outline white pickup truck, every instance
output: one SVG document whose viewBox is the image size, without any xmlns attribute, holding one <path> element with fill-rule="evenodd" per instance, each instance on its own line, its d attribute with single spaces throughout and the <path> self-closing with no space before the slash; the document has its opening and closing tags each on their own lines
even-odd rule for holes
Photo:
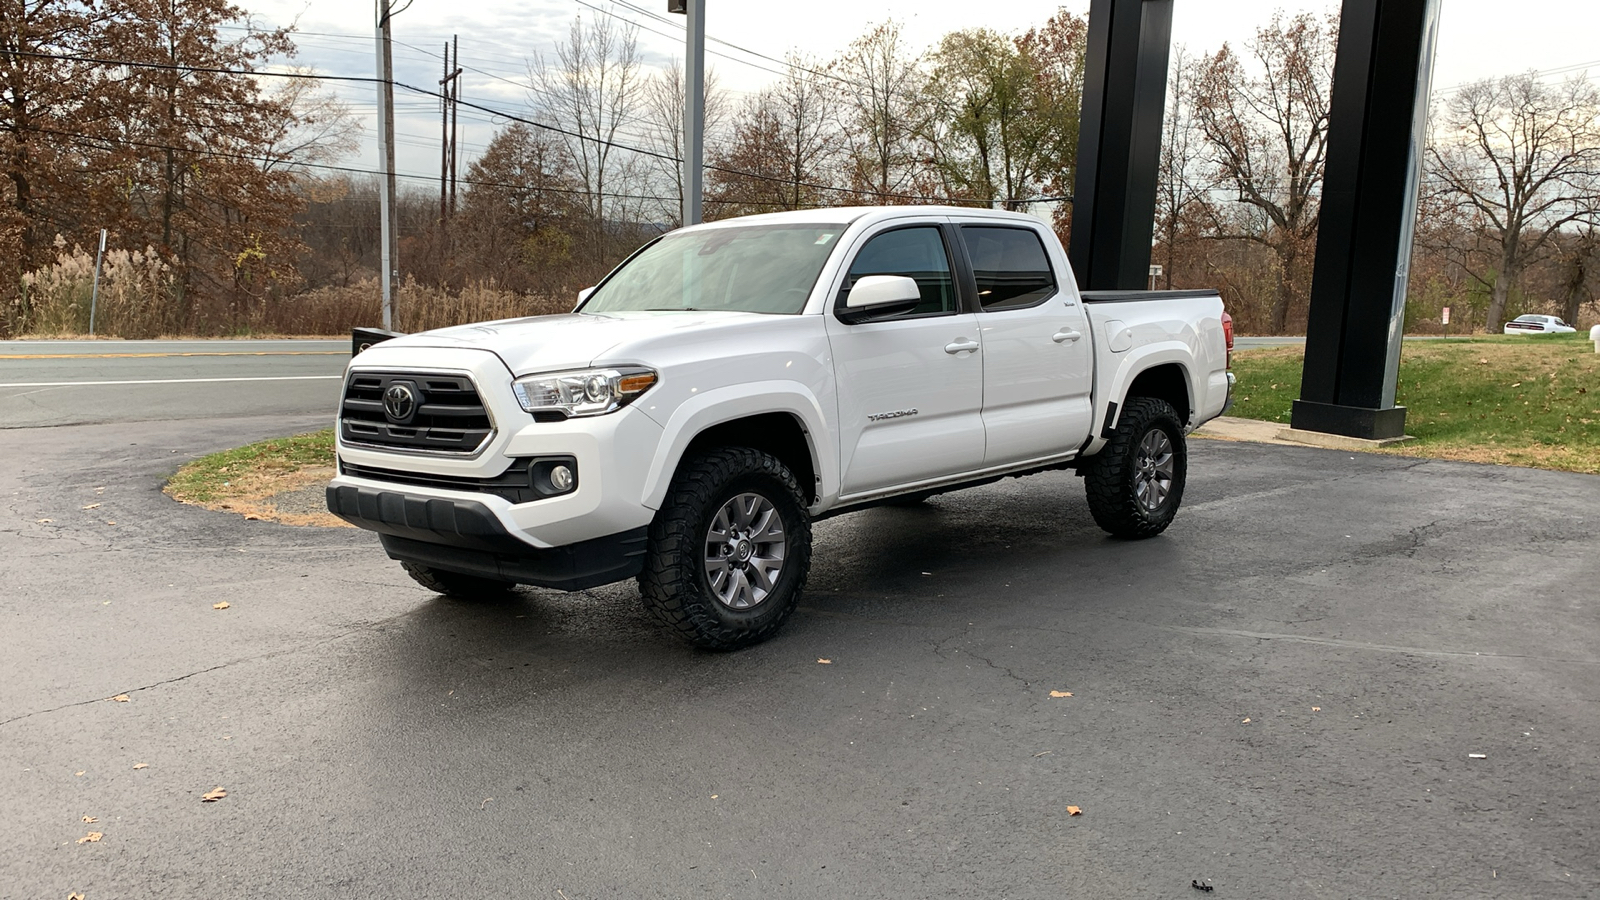
<svg viewBox="0 0 1600 900">
<path fill-rule="evenodd" d="M 637 577 L 644 602 L 664 625 L 702 648 L 735 649 L 773 636 L 798 603 L 810 567 L 813 521 L 874 505 L 909 502 L 1006 477 L 1070 468 L 1086 478 L 1089 508 L 1100 527 L 1121 538 L 1148 538 L 1166 529 L 1181 503 L 1186 475 L 1186 434 L 1229 404 L 1231 325 L 1214 291 L 1079 293 L 1059 241 L 1044 223 L 1023 215 L 965 207 L 825 208 L 741 218 L 681 229 L 648 243 L 582 296 L 574 313 L 455 327 L 386 340 L 356 355 L 348 366 L 338 426 L 338 473 L 326 491 L 331 512 L 381 536 L 383 547 L 421 584 L 442 593 L 473 595 L 527 584 L 574 590 Z"/>
</svg>

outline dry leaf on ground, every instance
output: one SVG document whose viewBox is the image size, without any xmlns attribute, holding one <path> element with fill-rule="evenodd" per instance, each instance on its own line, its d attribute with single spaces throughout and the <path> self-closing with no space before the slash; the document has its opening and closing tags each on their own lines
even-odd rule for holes
<svg viewBox="0 0 1600 900">
<path fill-rule="evenodd" d="M 230 608 L 231 604 L 226 601 L 221 601 L 212 605 L 212 608 L 218 610 Z"/>
<path fill-rule="evenodd" d="M 82 821 L 85 823 L 91 824 L 98 821 L 97 817 L 88 815 L 82 816 Z"/>
<path fill-rule="evenodd" d="M 1251 722 L 1251 718 L 1247 717 L 1242 720 L 1242 724 L 1248 724 Z"/>
<path fill-rule="evenodd" d="M 1311 711 L 1321 711 L 1321 707 L 1319 706 L 1313 706 Z"/>
<path fill-rule="evenodd" d="M 202 802 L 214 802 L 227 796 L 227 792 L 223 788 L 219 787 L 202 796 Z"/>
<path fill-rule="evenodd" d="M 91 510 L 99 508 L 101 504 L 97 502 L 81 507 L 81 509 L 86 510 Z"/>
<path fill-rule="evenodd" d="M 1069 816 L 1078 816 L 1082 814 L 1082 811 L 1080 807 L 1074 805 L 1070 805 L 1066 807 Z"/>
<path fill-rule="evenodd" d="M 53 520 L 46 518 L 36 520 L 37 524 L 52 524 Z"/>
<path fill-rule="evenodd" d="M 130 697 L 126 694 L 120 694 L 108 699 L 117 702 L 124 702 L 122 703 L 130 702 Z"/>
<path fill-rule="evenodd" d="M 69 894 L 68 900 L 85 900 L 84 894 L 77 892 Z"/>
<path fill-rule="evenodd" d="M 135 770 L 138 770 L 149 767 L 147 763 L 139 763 L 135 764 L 131 767 Z"/>
<path fill-rule="evenodd" d="M 77 840 L 78 844 L 97 842 L 99 842 L 103 836 L 103 833 L 97 832 L 90 832 L 85 836 Z"/>
<path fill-rule="evenodd" d="M 1072 692 L 1071 692 L 1053 690 L 1048 693 L 1051 698 L 1069 698 L 1074 696 Z"/>
<path fill-rule="evenodd" d="M 75 773 L 74 772 L 75 776 L 79 776 L 80 777 L 86 774 L 86 770 L 84 771 L 79 771 Z"/>
<path fill-rule="evenodd" d="M 818 658 L 817 661 L 818 664 L 832 664 L 832 660 L 827 658 Z"/>
</svg>

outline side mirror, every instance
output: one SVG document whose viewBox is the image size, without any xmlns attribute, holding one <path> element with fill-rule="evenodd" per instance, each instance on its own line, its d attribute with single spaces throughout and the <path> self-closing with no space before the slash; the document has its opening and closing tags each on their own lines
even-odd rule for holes
<svg viewBox="0 0 1600 900">
<path fill-rule="evenodd" d="M 595 289 L 596 287 L 592 286 L 580 290 L 577 296 L 579 305 L 585 302 Z"/>
<path fill-rule="evenodd" d="M 909 312 L 921 302 L 921 290 L 914 278 L 892 275 L 873 275 L 859 278 L 850 290 L 845 299 L 845 308 L 836 313 L 837 317 L 847 324 L 854 324 L 885 316 Z"/>
</svg>

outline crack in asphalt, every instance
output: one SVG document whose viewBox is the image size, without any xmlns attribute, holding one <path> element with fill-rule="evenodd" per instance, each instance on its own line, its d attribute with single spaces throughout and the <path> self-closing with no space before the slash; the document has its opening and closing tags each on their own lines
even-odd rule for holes
<svg viewBox="0 0 1600 900">
<path fill-rule="evenodd" d="M 184 674 L 120 692 L 112 696 L 130 695 L 177 683 L 202 675 L 243 664 L 315 650 L 359 634 L 383 627 L 416 614 L 416 609 L 395 616 L 366 623 L 309 643 L 239 658 Z M 31 718 L 91 704 L 109 702 L 109 696 L 67 703 L 51 708 L 33 711 L 4 720 L 0 720 L 0 728 Z"/>
<path fill-rule="evenodd" d="M 1246 502 L 1253 500 L 1300 492 L 1313 487 L 1322 487 L 1353 479 L 1370 479 L 1376 474 L 1387 475 L 1393 473 L 1403 473 L 1434 462 L 1434 460 L 1422 459 L 1397 464 L 1378 473 L 1367 471 L 1353 473 L 1315 481 L 1306 481 L 1280 487 L 1233 495 L 1193 504 L 1184 505 L 1181 510 L 1191 513 L 1221 508 Z"/>
<path fill-rule="evenodd" d="M 990 668 L 1002 673 L 1007 677 L 1026 687 L 1031 687 L 1032 682 L 1018 675 L 1008 667 L 997 664 L 992 660 L 966 649 L 967 656 L 983 662 Z M 945 637 L 929 641 L 936 656 L 945 660 L 952 659 L 948 654 L 944 645 L 957 638 L 969 635 L 972 629 L 970 625 L 961 630 Z M 963 648 L 955 648 L 948 653 L 961 652 Z"/>
<path fill-rule="evenodd" d="M 1364 651 L 1445 658 L 1470 658 L 1531 661 L 1600 666 L 1600 659 L 1556 657 L 1538 655 L 1422 648 L 1333 638 L 1321 638 L 1312 636 L 1242 630 L 1141 622 L 1131 619 L 1122 620 L 1159 629 L 1197 635 L 1236 637 L 1262 641 L 1285 641 Z"/>
</svg>

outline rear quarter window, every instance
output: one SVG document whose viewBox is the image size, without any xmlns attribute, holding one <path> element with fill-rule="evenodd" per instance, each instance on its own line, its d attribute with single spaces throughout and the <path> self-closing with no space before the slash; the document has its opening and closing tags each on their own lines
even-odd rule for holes
<svg viewBox="0 0 1600 900">
<path fill-rule="evenodd" d="M 1031 229 L 1014 227 L 963 225 L 961 229 L 977 283 L 978 298 L 984 312 L 1036 306 L 1057 292 L 1057 284 L 1044 247 L 1036 232 Z"/>
</svg>

